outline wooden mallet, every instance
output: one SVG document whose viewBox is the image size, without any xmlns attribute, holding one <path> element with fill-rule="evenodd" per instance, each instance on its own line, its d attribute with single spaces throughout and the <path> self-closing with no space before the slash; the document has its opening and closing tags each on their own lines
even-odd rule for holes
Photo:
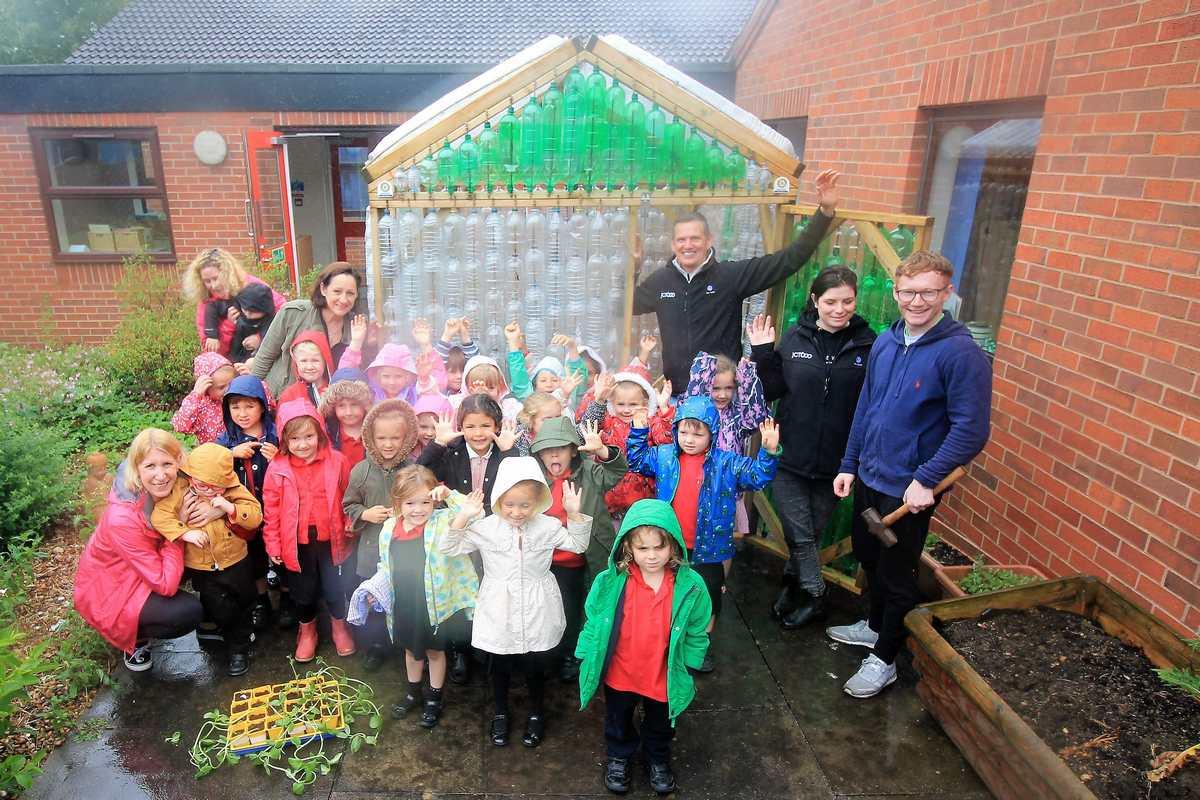
<svg viewBox="0 0 1200 800">
<path fill-rule="evenodd" d="M 876 509 L 872 507 L 865 509 L 860 516 L 866 523 L 871 534 L 878 538 L 886 548 L 896 544 L 898 540 L 890 526 L 910 512 L 909 506 L 905 503 L 896 510 L 882 517 Z M 933 488 L 933 493 L 935 497 L 942 493 L 966 474 L 966 469 L 962 466 L 958 466 Z"/>
</svg>

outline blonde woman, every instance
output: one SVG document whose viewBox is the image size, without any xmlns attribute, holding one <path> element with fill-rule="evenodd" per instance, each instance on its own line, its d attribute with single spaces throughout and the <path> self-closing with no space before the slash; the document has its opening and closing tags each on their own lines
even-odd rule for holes
<svg viewBox="0 0 1200 800">
<path fill-rule="evenodd" d="M 150 427 L 136 435 L 118 471 L 103 514 L 80 559 L 75 578 L 74 603 L 82 618 L 110 643 L 125 653 L 125 665 L 133 672 L 151 669 L 150 638 L 174 638 L 188 634 L 200 624 L 203 614 L 200 601 L 193 595 L 177 591 L 184 568 L 183 541 L 169 542 L 149 524 L 154 503 L 169 496 L 178 482 L 188 480 L 178 473 L 184 449 L 171 433 Z M 187 524 L 198 525 L 224 514 L 220 509 L 190 510 Z"/>
<path fill-rule="evenodd" d="M 247 284 L 254 283 L 266 285 L 262 280 L 247 273 L 236 257 L 221 248 L 212 248 L 202 252 L 185 269 L 182 277 L 184 297 L 197 304 L 196 325 L 202 349 L 228 356 L 239 313 L 233 300 Z M 286 298 L 272 290 L 276 311 L 286 302 Z"/>
</svg>

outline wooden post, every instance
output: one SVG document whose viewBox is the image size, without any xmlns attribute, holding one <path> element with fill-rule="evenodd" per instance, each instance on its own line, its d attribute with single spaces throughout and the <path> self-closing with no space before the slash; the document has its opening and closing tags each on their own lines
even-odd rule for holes
<svg viewBox="0 0 1200 800">
<path fill-rule="evenodd" d="M 638 207 L 630 207 L 630 220 L 627 238 L 627 262 L 626 269 L 621 359 L 621 365 L 629 362 L 631 355 L 634 293 L 636 288 L 637 270 L 636 246 L 639 235 L 638 214 Z"/>
<path fill-rule="evenodd" d="M 375 322 L 381 322 L 384 318 L 383 310 L 384 294 L 382 283 L 379 226 L 382 214 L 381 209 L 372 207 L 368 211 L 372 216 L 371 234 L 372 238 L 372 255 L 370 267 L 371 274 L 369 278 L 374 286 L 375 306 L 372 310 L 375 316 Z"/>
<path fill-rule="evenodd" d="M 853 223 L 860 236 L 860 241 L 865 242 L 872 250 L 880 264 L 888 271 L 889 275 L 893 277 L 901 261 L 899 256 L 875 223 L 856 219 Z"/>
</svg>

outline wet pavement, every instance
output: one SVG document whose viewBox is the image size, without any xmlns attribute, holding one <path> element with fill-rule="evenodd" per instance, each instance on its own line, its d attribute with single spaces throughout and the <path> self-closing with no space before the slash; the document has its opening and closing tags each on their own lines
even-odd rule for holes
<svg viewBox="0 0 1200 800">
<path fill-rule="evenodd" d="M 779 583 L 780 560 L 749 549 L 736 560 L 723 615 L 714 637 L 715 673 L 697 678 L 698 697 L 679 722 L 672 756 L 682 798 L 900 798 L 938 800 L 986 800 L 990 795 L 917 698 L 906 653 L 902 658 L 899 681 L 874 700 L 855 700 L 842 693 L 841 684 L 855 672 L 865 651 L 827 641 L 820 627 L 785 633 L 766 614 Z M 402 661 L 392 659 L 378 673 L 363 674 L 357 657 L 338 659 L 325 636 L 320 653 L 371 684 L 386 718 L 377 746 L 347 754 L 334 771 L 311 787 L 305 796 L 325 800 L 383 800 L 389 798 L 605 797 L 599 769 L 603 759 L 602 702 L 579 712 L 577 688 L 549 683 L 547 735 L 541 747 L 530 751 L 519 744 L 525 698 L 522 689 L 513 689 L 514 738 L 507 748 L 493 748 L 484 738 L 491 700 L 480 673 L 468 687 L 446 686 L 446 713 L 434 731 L 420 729 L 414 718 L 393 722 L 388 711 L 404 686 Z M 190 637 L 166 643 L 156 652 L 154 670 L 136 676 L 121 669 L 115 689 L 101 694 L 86 716 L 104 718 L 109 723 L 98 740 L 83 743 L 72 738 L 49 758 L 44 773 L 25 796 L 37 800 L 173 798 L 291 798 L 290 784 L 281 777 L 269 777 L 248 762 L 222 768 L 197 782 L 186 752 L 206 710 L 227 707 L 235 690 L 291 678 L 286 659 L 293 638 L 271 632 L 258 645 L 250 674 L 236 679 L 225 677 L 218 649 L 211 656 Z M 833 588 L 832 625 L 855 621 L 860 600 Z M 653 797 L 642 769 L 636 769 L 631 797 Z M 179 746 L 164 741 L 176 730 L 183 732 Z"/>
</svg>

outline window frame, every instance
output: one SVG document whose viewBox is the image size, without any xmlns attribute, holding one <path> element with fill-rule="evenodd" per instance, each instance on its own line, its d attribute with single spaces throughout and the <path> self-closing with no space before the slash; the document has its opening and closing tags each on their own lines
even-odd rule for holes
<svg viewBox="0 0 1200 800">
<path fill-rule="evenodd" d="M 38 127 L 28 129 L 51 250 L 53 260 L 58 263 L 119 263 L 130 257 L 146 257 L 157 263 L 175 263 L 177 259 L 172 221 L 157 129 L 148 127 L 122 127 L 100 128 L 93 127 L 63 128 Z M 166 221 L 169 248 L 168 252 L 142 253 L 71 253 L 61 251 L 53 205 L 54 200 L 68 200 L 77 198 L 152 199 L 161 202 Z M 157 183 L 153 186 L 85 186 L 65 187 L 52 185 L 45 145 L 47 141 L 66 139 L 122 139 L 145 140 L 150 146 Z"/>
</svg>

